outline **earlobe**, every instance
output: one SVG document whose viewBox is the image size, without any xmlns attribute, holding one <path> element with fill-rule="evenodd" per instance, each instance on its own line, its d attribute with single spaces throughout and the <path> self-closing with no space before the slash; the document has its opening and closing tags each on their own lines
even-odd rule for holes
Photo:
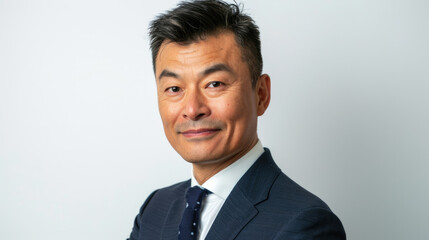
<svg viewBox="0 0 429 240">
<path fill-rule="evenodd" d="M 271 93 L 270 88 L 271 86 L 270 79 L 269 75 L 265 74 L 264 74 L 259 77 L 259 79 L 256 87 L 257 95 L 257 112 L 258 116 L 262 116 L 268 107 L 270 102 Z"/>
</svg>

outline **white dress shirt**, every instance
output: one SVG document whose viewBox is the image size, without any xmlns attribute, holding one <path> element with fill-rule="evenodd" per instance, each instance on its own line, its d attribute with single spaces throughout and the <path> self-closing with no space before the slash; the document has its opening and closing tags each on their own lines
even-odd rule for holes
<svg viewBox="0 0 429 240">
<path fill-rule="evenodd" d="M 258 141 L 256 145 L 246 154 L 244 156 L 216 174 L 206 181 L 202 186 L 213 193 L 209 194 L 203 202 L 200 214 L 199 233 L 197 239 L 202 240 L 206 237 L 208 232 L 225 201 L 237 183 L 240 179 L 260 156 L 265 152 L 260 141 Z M 191 186 L 200 186 L 192 174 Z"/>
</svg>

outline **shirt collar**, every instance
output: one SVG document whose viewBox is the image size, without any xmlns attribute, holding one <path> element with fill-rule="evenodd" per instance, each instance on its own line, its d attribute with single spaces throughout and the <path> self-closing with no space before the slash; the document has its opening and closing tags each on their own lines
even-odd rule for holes
<svg viewBox="0 0 429 240">
<path fill-rule="evenodd" d="M 263 146 L 259 140 L 258 140 L 257 144 L 247 153 L 242 157 L 230 165 L 213 176 L 201 186 L 209 190 L 214 194 L 220 197 L 225 200 L 228 196 L 234 187 L 240 179 L 247 171 L 253 164 L 264 152 Z M 191 182 L 191 186 L 200 186 L 192 174 Z"/>
</svg>

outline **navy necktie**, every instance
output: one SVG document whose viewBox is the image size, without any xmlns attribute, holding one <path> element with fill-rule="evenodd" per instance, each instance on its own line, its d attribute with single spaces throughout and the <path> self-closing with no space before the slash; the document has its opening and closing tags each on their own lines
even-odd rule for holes
<svg viewBox="0 0 429 240">
<path fill-rule="evenodd" d="M 186 205 L 179 228 L 179 232 L 178 239 L 181 240 L 195 240 L 198 233 L 198 229 L 199 215 L 203 198 L 210 193 L 208 190 L 197 186 L 188 189 L 186 195 Z"/>
</svg>

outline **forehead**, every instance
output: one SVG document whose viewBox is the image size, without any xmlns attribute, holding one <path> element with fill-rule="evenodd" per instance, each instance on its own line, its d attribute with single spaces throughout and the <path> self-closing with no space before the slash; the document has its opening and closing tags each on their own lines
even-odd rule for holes
<svg viewBox="0 0 429 240">
<path fill-rule="evenodd" d="M 161 46 L 156 61 L 156 71 L 157 75 L 166 68 L 171 69 L 178 70 L 195 69 L 207 67 L 209 65 L 222 63 L 227 65 L 233 69 L 240 71 L 242 67 L 246 65 L 242 57 L 241 49 L 238 45 L 232 32 L 225 32 L 214 35 L 210 35 L 198 41 L 187 44 L 173 42 L 166 40 Z"/>
</svg>

